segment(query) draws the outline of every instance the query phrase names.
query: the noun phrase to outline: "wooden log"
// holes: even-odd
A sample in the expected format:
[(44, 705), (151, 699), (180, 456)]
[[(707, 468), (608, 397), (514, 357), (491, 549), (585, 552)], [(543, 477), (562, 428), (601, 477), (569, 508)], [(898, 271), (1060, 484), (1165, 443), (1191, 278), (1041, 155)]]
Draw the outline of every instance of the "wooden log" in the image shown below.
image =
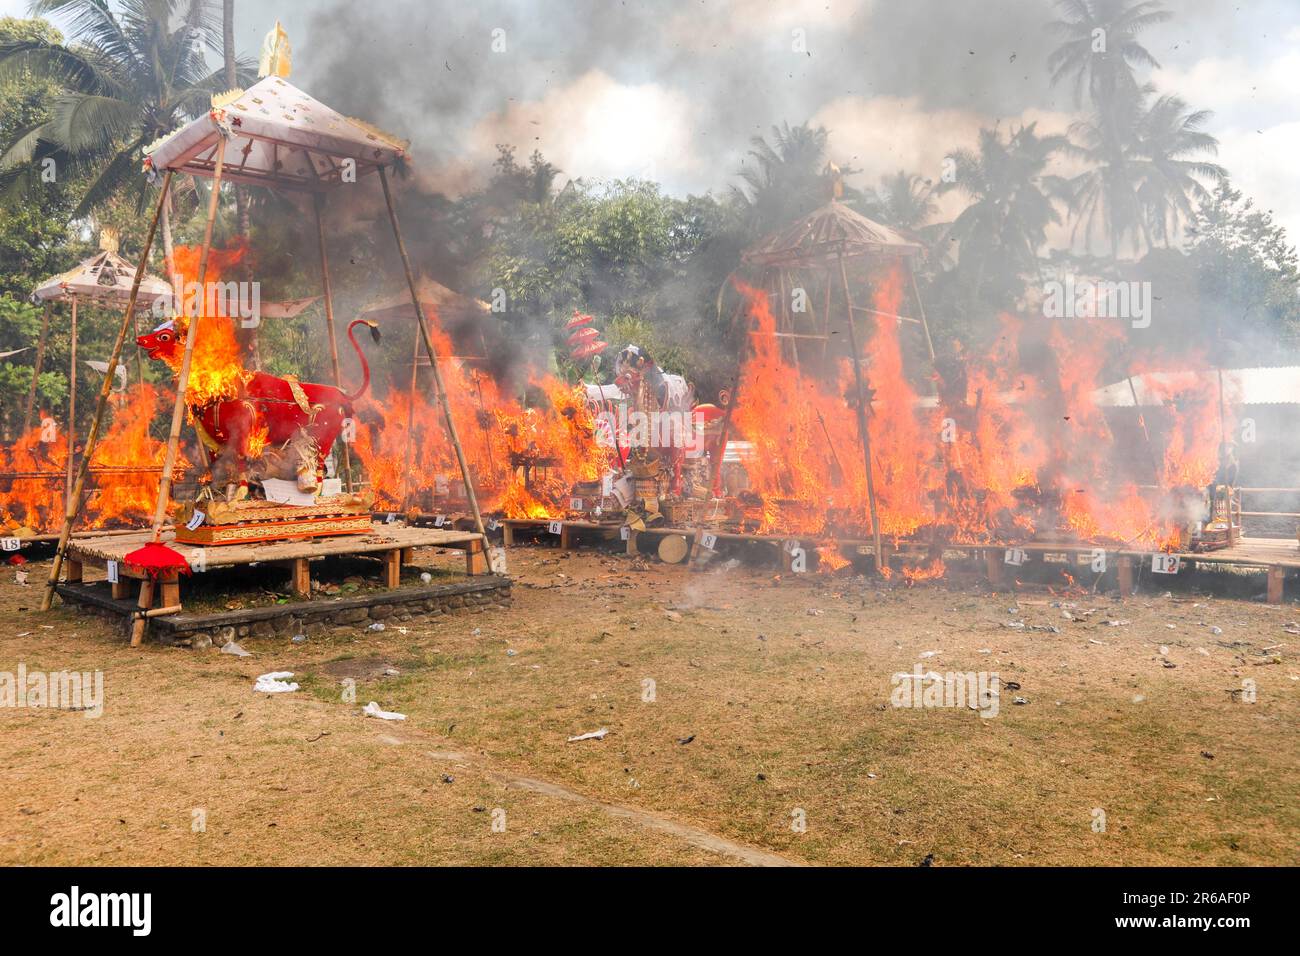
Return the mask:
[(310, 563), (308, 558), (300, 557), (291, 560), (291, 589), (293, 594), (302, 597), (309, 597), (311, 592), (310, 583)]
[[(76, 510), (73, 506), (74, 474), (76, 455), (76, 400), (77, 378), (78, 304), (77, 295), (71, 295), (69, 391), (68, 418), (66, 429), (65, 498), (65, 507), (69, 510)], [(113, 368), (106, 373), (109, 378), (113, 378)]]
[(1004, 585), (1003, 560), (1003, 554), (1001, 550), (995, 549), (985, 549), (984, 554), (985, 559), (986, 573), (990, 586), (1000, 588)]
[(875, 492), (868, 418), (868, 407), (861, 365), (862, 359), (859, 349), (853, 312), (853, 304), (844, 259), (841, 253), (838, 264), (846, 309), (847, 327), (852, 354), (851, 359), (854, 373), (857, 402), (857, 418), (861, 445), (864, 458), (869, 511), (872, 524), (872, 534), (875, 562), (875, 571), (878, 575), (884, 566), (882, 539)]
[(401, 563), (405, 566), (411, 566), (415, 564), (415, 549), (412, 547), (401, 548)]
[(399, 587), (401, 572), (401, 549), (393, 549), (383, 553), (384, 575), (384, 581), (385, 587), (391, 590)]
[(163, 605), (168, 607), (181, 605), (179, 579), (177, 573), (173, 572), (164, 576), (160, 579), (161, 589), (161, 601)]
[(1278, 566), (1270, 566), (1267, 575), (1267, 603), (1271, 605), (1280, 605), (1283, 601), (1285, 568)]
[(84, 572), (83, 563), (78, 560), (73, 560), (69, 559), (66, 563), (66, 575), (65, 580), (69, 583), (78, 583), (83, 581)]
[(1121, 555), (1118, 561), (1118, 573), (1119, 591), (1121, 598), (1133, 596), (1135, 586), (1135, 568), (1132, 556)]
[(512, 525), (508, 522), (502, 522), (503, 538), (503, 545), (507, 547), (513, 546), (515, 542), (514, 537), (514, 530)]
[(630, 555), (634, 555), (638, 554), (638, 543), (637, 545), (638, 534), (638, 530), (628, 527), (628, 536), (626, 542), (626, 554)]
[[(138, 604), (139, 611), (143, 613), (149, 610), (152, 605), (155, 585), (154, 581), (150, 578), (146, 578), (141, 581)], [(141, 645), (148, 620), (143, 616), (137, 616), (132, 622), (130, 642), (130, 646), (137, 647)]]
[(561, 522), (560, 545), (561, 550), (571, 550), (572, 546), (572, 530), (568, 522)]
[(129, 597), (130, 578), (119, 578), (119, 580), (111, 583), (111, 595), (114, 600), (125, 600)]
[(690, 545), (686, 536), (681, 534), (666, 534), (660, 539), (657, 549), (658, 556), (664, 563), (675, 564), (682, 562), (689, 552)]
[(466, 559), (466, 573), (471, 576), (479, 574), (484, 574), (490, 572), (490, 563), (487, 557), (485, 539), (479, 538), (467, 543), (465, 551)]

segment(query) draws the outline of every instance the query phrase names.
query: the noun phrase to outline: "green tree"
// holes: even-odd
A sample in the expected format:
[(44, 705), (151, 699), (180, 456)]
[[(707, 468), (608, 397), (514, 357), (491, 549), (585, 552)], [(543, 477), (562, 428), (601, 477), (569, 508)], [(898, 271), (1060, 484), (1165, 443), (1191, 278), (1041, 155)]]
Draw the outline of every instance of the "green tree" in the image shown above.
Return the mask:
[[(743, 211), (742, 220), (746, 234), (755, 238), (809, 213), (827, 201), (826, 181), (822, 173), (826, 160), (826, 150), (829, 133), (824, 127), (812, 127), (805, 123), (792, 127), (787, 123), (772, 127), (772, 143), (761, 136), (752, 137), (748, 159), (737, 173), (741, 183), (732, 187), (732, 195)], [(852, 170), (842, 170), (846, 175)]]
[[(104, 0), (37, 0), (32, 12), (66, 14), (71, 20), (71, 42), (63, 42), (40, 36), (6, 40), (0, 47), (0, 78), (15, 70), (29, 70), (53, 78), (63, 91), (52, 101), (49, 117), (19, 131), (6, 145), (0, 160), (0, 172), (12, 180), (44, 157), (54, 158), (62, 171), (87, 174), (88, 183), (72, 214), (80, 218), (132, 184), (141, 209), (147, 197), (147, 185), (139, 170), (143, 148), (208, 108), (211, 95), (224, 89), (224, 72), (208, 70), (202, 49), (222, 50), (220, 9), (210, 0), (123, 0), (116, 15)], [(252, 71), (245, 65), (242, 75), (251, 79)]]

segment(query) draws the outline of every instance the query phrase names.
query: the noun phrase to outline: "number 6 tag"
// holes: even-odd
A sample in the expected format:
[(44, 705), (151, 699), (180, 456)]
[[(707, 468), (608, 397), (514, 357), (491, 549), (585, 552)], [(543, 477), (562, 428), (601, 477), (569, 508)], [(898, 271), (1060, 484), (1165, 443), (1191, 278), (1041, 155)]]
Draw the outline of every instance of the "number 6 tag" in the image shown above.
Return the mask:
[(552, 521), (548, 523), (548, 531), (552, 534), (558, 535), (562, 534), (562, 522), (558, 521)]

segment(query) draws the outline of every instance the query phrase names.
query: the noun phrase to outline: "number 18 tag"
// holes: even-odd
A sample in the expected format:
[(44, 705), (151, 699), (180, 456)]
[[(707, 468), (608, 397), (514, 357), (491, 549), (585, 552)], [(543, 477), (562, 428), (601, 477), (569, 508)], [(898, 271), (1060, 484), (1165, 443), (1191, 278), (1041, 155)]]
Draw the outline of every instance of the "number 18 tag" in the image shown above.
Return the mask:
[(5, 537), (0, 540), (0, 547), (4, 551), (18, 551), (21, 546), (21, 542), (19, 538), (15, 537)]

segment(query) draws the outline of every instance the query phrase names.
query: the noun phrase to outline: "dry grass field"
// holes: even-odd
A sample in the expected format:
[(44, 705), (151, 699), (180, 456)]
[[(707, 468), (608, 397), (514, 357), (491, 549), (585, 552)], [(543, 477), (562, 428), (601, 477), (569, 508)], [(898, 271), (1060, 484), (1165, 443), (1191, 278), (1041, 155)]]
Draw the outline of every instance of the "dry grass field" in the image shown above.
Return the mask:
[[(304, 645), (278, 639), (241, 641), (253, 658), (153, 645), (132, 651), (109, 623), (64, 609), (38, 615), (39, 587), (0, 582), (0, 670), (103, 670), (103, 716), (41, 708), (0, 708), (0, 864), (801, 864), (824, 865), (1295, 864), (1300, 861), (1300, 639), (1297, 607), (1151, 590), (1130, 601), (1037, 588), (993, 595), (973, 577), (903, 588), (851, 575), (786, 577), (756, 568), (694, 571), (596, 551), (562, 552), (534, 545), (511, 550), (514, 608), (361, 634), (311, 634)], [(937, 672), (995, 672), (1003, 683), (995, 718), (965, 707), (906, 709), (891, 706), (892, 676), (918, 665)], [(292, 670), (301, 690), (273, 696), (252, 692), (257, 674)], [(359, 713), (371, 699), (408, 719), (387, 723)], [(343, 680), (355, 680), (356, 702), (343, 700)], [(604, 728), (604, 739), (568, 740)]]

